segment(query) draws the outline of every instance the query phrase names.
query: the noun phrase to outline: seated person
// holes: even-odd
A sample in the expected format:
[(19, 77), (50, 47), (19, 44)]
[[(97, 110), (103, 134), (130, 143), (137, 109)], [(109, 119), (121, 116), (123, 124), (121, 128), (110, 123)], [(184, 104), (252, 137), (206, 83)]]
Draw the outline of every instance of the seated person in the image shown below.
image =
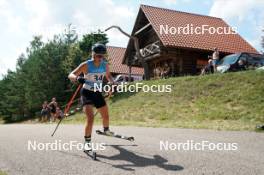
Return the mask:
[(246, 70), (246, 64), (245, 60), (240, 59), (238, 62), (238, 70), (243, 71), (241, 70)]
[(56, 107), (56, 112), (55, 119), (59, 118), (57, 119), (61, 120), (64, 116), (64, 114), (63, 111), (58, 107)]
[(214, 68), (212, 63), (212, 59), (209, 59), (208, 62), (208, 64), (202, 69), (201, 74), (202, 75), (213, 73), (214, 73)]

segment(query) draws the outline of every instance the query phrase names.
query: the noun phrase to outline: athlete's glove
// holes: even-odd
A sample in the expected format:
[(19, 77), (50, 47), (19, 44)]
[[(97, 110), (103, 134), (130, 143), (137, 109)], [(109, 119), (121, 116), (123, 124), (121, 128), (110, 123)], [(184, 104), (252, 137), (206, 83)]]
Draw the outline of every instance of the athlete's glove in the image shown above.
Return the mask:
[(81, 76), (78, 76), (77, 79), (78, 82), (82, 84), (86, 83), (85, 82), (85, 78)]

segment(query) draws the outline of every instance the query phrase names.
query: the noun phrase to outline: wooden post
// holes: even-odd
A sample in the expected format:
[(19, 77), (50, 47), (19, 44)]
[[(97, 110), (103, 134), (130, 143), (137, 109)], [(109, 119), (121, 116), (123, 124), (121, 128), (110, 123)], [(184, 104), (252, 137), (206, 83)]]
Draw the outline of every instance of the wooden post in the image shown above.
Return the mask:
[(129, 82), (131, 82), (131, 64), (129, 64)]
[(149, 67), (149, 66), (145, 60), (144, 62), (143, 60), (142, 65), (144, 69), (144, 79), (146, 80), (150, 80)]

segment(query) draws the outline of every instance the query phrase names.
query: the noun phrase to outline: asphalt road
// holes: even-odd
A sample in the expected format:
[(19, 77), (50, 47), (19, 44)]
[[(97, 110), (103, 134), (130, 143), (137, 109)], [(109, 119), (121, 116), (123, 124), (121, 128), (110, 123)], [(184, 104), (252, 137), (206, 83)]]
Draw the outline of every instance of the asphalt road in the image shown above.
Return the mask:
[[(96, 175), (103, 174), (107, 175), (130, 174), (189, 174), (228, 174), (232, 175), (237, 174), (241, 175), (264, 174), (264, 137), (263, 133), (247, 132), (234, 132), (203, 130), (183, 129), (152, 128), (130, 127), (111, 127), (112, 130), (125, 135), (132, 135), (137, 139), (133, 142), (93, 134), (93, 142), (98, 143), (106, 143), (105, 150), (97, 150), (98, 160), (94, 161), (84, 154), (81, 150), (76, 149), (70, 150), (64, 149), (52, 150), (48, 146), (47, 151), (43, 151), (41, 145), (37, 151), (27, 149), (30, 143), (45, 143), (52, 143), (56, 142), (66, 143), (70, 143), (70, 141), (83, 142), (83, 125), (62, 125), (54, 137), (49, 136), (56, 125), (31, 125), (17, 124), (15, 125), (0, 125), (0, 169), (10, 174), (41, 175), (56, 174), (66, 175), (89, 174)], [(183, 150), (183, 147), (178, 146), (181, 150), (175, 150), (176, 143), (189, 143), (187, 142), (202, 143), (203, 141), (209, 143), (233, 143), (238, 150), (189, 150)], [(160, 141), (166, 142), (170, 143), (171, 150), (160, 150)]]

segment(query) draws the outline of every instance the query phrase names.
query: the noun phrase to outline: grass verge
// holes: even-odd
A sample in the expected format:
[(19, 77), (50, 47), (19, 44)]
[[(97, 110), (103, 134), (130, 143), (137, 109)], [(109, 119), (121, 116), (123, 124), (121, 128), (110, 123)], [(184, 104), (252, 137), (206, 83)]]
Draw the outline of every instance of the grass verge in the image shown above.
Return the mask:
[[(264, 122), (264, 71), (248, 71), (242, 72), (201, 76), (190, 76), (149, 81), (143, 83), (147, 85), (172, 85), (172, 92), (168, 93), (148, 93), (144, 92), (132, 93), (119, 93), (108, 101), (110, 111), (111, 125), (127, 125), (151, 127), (168, 127), (191, 128), (202, 128), (220, 130), (255, 130), (255, 126)], [(84, 123), (84, 114), (78, 113), (74, 116), (70, 117), (63, 122), (65, 123)], [(101, 122), (98, 114), (95, 121), (98, 125)]]
[(6, 175), (8, 174), (0, 170), (0, 175)]

